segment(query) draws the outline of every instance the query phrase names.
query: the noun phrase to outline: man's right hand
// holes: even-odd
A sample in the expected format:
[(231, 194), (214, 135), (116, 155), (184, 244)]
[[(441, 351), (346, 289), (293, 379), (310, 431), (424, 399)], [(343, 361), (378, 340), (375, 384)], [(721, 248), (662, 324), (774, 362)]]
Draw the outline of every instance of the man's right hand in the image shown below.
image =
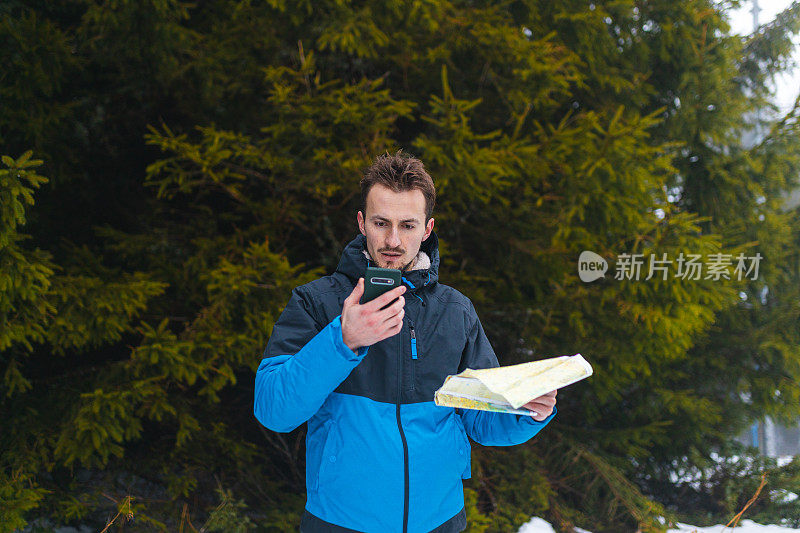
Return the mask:
[[(344, 343), (355, 352), (362, 347), (369, 346), (400, 332), (402, 327), (404, 314), (404, 297), (400, 296), (407, 290), (403, 285), (389, 291), (362, 305), (358, 303), (364, 291), (364, 279), (360, 278), (354, 289), (344, 302), (341, 317), (341, 329)], [(397, 298), (397, 301), (385, 309), (380, 309)]]

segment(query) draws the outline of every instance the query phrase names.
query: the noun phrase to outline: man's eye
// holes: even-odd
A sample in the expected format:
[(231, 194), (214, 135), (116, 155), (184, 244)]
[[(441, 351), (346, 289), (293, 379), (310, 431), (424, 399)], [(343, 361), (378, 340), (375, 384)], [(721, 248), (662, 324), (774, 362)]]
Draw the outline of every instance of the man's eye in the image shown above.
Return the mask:
[(414, 230), (414, 226), (409, 224), (405, 225), (406, 229), (412, 230), (413, 228)]
[(379, 221), (375, 223), (377, 224), (375, 225), (380, 226), (382, 226), (386, 223), (382, 222)]

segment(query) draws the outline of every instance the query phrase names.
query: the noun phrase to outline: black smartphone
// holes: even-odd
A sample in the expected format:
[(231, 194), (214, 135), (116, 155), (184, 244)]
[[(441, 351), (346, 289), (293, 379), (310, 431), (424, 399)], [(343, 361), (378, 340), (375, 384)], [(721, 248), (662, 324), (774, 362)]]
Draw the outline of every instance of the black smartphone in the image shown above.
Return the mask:
[[(402, 272), (398, 269), (390, 269), (375, 267), (367, 267), (364, 278), (364, 292), (360, 301), (360, 305), (366, 303), (386, 292), (398, 287), (402, 282)], [(390, 302), (385, 308), (393, 302)]]

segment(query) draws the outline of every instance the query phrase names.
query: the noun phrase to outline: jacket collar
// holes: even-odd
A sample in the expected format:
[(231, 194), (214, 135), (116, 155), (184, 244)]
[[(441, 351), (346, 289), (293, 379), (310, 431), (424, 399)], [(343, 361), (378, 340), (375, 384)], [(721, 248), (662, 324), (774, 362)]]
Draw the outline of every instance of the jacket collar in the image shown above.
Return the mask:
[[(426, 253), (430, 260), (430, 267), (403, 272), (403, 277), (410, 288), (418, 289), (438, 282), (438, 273), (440, 261), (438, 241), (438, 237), (434, 231), (422, 244), (420, 250)], [(358, 278), (363, 277), (367, 266), (375, 266), (374, 262), (369, 260), (363, 252), (366, 248), (366, 237), (359, 233), (344, 249), (336, 271), (345, 274), (356, 284)]]

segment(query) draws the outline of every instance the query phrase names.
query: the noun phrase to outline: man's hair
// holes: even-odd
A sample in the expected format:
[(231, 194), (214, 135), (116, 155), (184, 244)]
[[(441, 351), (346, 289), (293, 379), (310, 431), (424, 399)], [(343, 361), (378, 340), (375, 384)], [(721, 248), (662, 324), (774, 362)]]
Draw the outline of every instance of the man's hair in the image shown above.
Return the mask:
[(378, 156), (366, 170), (360, 182), (361, 190), (361, 209), (366, 217), (366, 202), (368, 194), (373, 185), (380, 184), (395, 192), (403, 192), (417, 189), (421, 191), (425, 199), (426, 223), (431, 218), (435, 204), (436, 192), (432, 178), (426, 171), (422, 161), (399, 149), (393, 156), (387, 152)]

